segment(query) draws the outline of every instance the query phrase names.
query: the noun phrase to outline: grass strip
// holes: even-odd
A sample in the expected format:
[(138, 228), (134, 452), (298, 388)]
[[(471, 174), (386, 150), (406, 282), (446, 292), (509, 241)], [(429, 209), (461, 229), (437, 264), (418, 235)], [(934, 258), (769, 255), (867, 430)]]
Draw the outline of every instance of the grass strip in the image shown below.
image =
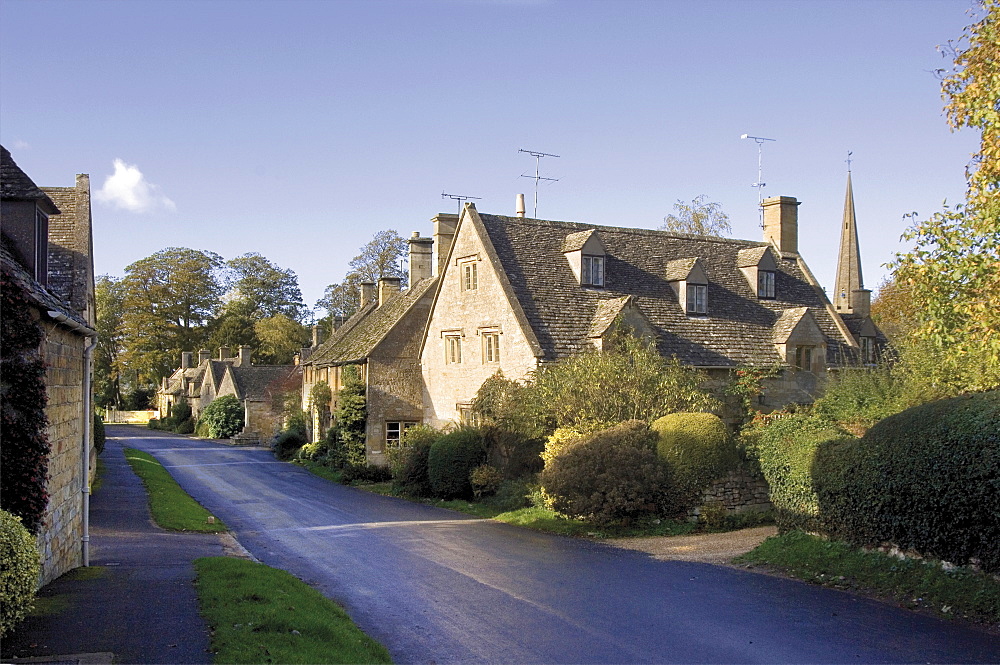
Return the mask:
[(340, 607), (289, 573), (243, 559), (220, 557), (196, 559), (196, 585), (202, 614), (212, 630), (211, 643), (215, 663), (392, 663), (388, 650), (360, 630)]
[[(160, 527), (175, 531), (218, 533), (227, 531), (225, 525), (185, 492), (177, 483), (170, 474), (152, 455), (132, 448), (124, 448), (125, 457), (133, 470), (140, 478), (146, 487), (153, 519)], [(209, 523), (210, 516), (214, 523)]]
[(754, 550), (735, 559), (735, 563), (764, 565), (776, 568), (796, 578), (822, 585), (890, 599), (909, 609), (924, 608), (944, 617), (957, 617), (981, 623), (1000, 625), (1000, 581), (989, 576), (963, 567), (944, 569), (936, 562), (899, 558), (877, 551), (864, 551), (842, 542), (830, 541), (798, 531), (794, 531), (767, 539)]

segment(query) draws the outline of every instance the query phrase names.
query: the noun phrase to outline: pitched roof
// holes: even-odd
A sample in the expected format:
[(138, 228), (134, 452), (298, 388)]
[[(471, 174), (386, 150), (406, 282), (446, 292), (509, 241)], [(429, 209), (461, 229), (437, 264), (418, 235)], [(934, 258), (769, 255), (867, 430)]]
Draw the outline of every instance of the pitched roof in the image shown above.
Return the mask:
[(51, 215), (59, 214), (59, 209), (51, 199), (35, 185), (33, 181), (22, 171), (14, 161), (9, 151), (4, 147), (0, 145), (0, 195), (3, 199), (20, 200), (32, 200), (47, 213)]
[(268, 388), (276, 382), (283, 382), (292, 373), (299, 369), (295, 366), (232, 366), (231, 370), (234, 382), (242, 399), (257, 400), (263, 400), (268, 394)]
[(368, 357), (377, 346), (424, 295), (432, 292), (438, 281), (437, 277), (432, 277), (420, 281), (405, 291), (393, 296), (380, 307), (371, 302), (353, 316), (311, 355), (304, 363), (308, 365), (327, 366), (349, 364), (359, 362)]
[(96, 334), (90, 326), (79, 313), (64, 303), (51, 292), (36, 281), (32, 277), (14, 257), (5, 246), (0, 246), (0, 265), (3, 269), (5, 279), (10, 279), (14, 284), (18, 285), (37, 308), (48, 313), (53, 312), (64, 316), (65, 320), (57, 319), (61, 324), (81, 334), (88, 335)]
[[(828, 309), (825, 297), (811, 283), (796, 258), (783, 258), (777, 263), (776, 300), (760, 300), (738, 267), (740, 250), (767, 248), (767, 243), (657, 231), (479, 214), (471, 207), (473, 224), (480, 224), (493, 247), (513, 293), (539, 343), (542, 362), (556, 360), (591, 347), (586, 339), (599, 319), (616, 307), (610, 301), (629, 296), (657, 332), (659, 352), (693, 365), (730, 367), (741, 364), (766, 365), (781, 361), (772, 341), (772, 330), (785, 309), (808, 307), (827, 339), (829, 363), (839, 362), (849, 344)], [(567, 235), (596, 228), (607, 250), (605, 288), (581, 288), (562, 252)], [(675, 260), (699, 258), (708, 277), (708, 316), (687, 316), (668, 280), (668, 268)]]

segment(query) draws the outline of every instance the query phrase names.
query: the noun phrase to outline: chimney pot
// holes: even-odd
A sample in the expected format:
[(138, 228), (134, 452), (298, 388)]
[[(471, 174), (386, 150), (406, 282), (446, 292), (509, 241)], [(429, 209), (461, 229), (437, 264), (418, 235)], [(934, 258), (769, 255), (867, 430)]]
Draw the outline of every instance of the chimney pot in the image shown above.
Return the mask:
[(523, 193), (518, 193), (516, 199), (516, 217), (525, 217), (525, 198)]

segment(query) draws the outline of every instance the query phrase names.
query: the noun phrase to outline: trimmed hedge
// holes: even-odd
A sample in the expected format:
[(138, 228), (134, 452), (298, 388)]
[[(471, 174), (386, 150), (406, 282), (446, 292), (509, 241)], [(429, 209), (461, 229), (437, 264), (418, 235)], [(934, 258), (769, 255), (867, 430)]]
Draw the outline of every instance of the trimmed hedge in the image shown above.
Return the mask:
[(0, 636), (5, 634), (25, 617), (32, 607), (40, 570), (40, 559), (35, 540), (24, 526), (20, 518), (4, 510), (0, 510)]
[(437, 439), (430, 448), (428, 456), (428, 477), (433, 496), (446, 499), (462, 498), (469, 499), (473, 497), (473, 489), (469, 479), (473, 469), (485, 462), (486, 454), (481, 433), (475, 428), (462, 428), (444, 435)]
[(1000, 570), (1000, 390), (925, 403), (880, 421), (859, 440), (824, 444), (817, 458), (814, 473), (820, 509), (827, 531), (856, 544), (872, 546), (887, 543), (963, 566), (975, 558), (988, 573)]
[(810, 413), (775, 414), (754, 422), (742, 432), (743, 442), (749, 452), (757, 458), (762, 472), (770, 488), (770, 499), (774, 507), (777, 525), (782, 532), (798, 529), (809, 532), (820, 532), (824, 528), (813, 478), (813, 462), (820, 447), (850, 438), (845, 432), (828, 421)]
[(738, 451), (726, 425), (716, 414), (698, 412), (678, 412), (661, 417), (652, 423), (651, 428), (658, 434), (657, 449), (658, 455), (671, 466), (674, 476), (674, 481), (679, 493), (679, 500), (688, 507), (698, 504), (704, 491), (714, 481), (737, 467), (739, 463)]
[(569, 444), (549, 460), (540, 476), (541, 484), (554, 510), (571, 517), (587, 518), (598, 524), (611, 524), (625, 522), (644, 515), (673, 513), (678, 509), (669, 466), (658, 457), (656, 450), (657, 434), (643, 421), (634, 420), (582, 437), (579, 441)]

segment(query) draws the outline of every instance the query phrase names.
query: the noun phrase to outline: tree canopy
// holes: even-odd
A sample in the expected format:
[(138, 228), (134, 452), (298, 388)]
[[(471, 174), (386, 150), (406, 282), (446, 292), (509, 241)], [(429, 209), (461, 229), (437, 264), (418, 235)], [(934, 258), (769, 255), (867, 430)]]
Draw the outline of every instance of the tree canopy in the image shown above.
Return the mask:
[(664, 223), (659, 230), (720, 237), (727, 235), (732, 232), (728, 216), (722, 209), (721, 203), (707, 201), (707, 195), (702, 194), (696, 197), (689, 203), (679, 200), (674, 205), (675, 214), (670, 214), (664, 217)]
[(407, 275), (400, 266), (400, 260), (407, 252), (407, 242), (391, 229), (376, 233), (374, 237), (360, 249), (360, 253), (351, 260), (348, 272), (342, 282), (328, 285), (322, 298), (315, 305), (326, 310), (329, 317), (339, 316), (347, 319), (358, 310), (360, 302), (360, 284), (365, 282), (376, 283), (380, 277), (398, 277), (402, 280), (401, 285), (405, 288)]

